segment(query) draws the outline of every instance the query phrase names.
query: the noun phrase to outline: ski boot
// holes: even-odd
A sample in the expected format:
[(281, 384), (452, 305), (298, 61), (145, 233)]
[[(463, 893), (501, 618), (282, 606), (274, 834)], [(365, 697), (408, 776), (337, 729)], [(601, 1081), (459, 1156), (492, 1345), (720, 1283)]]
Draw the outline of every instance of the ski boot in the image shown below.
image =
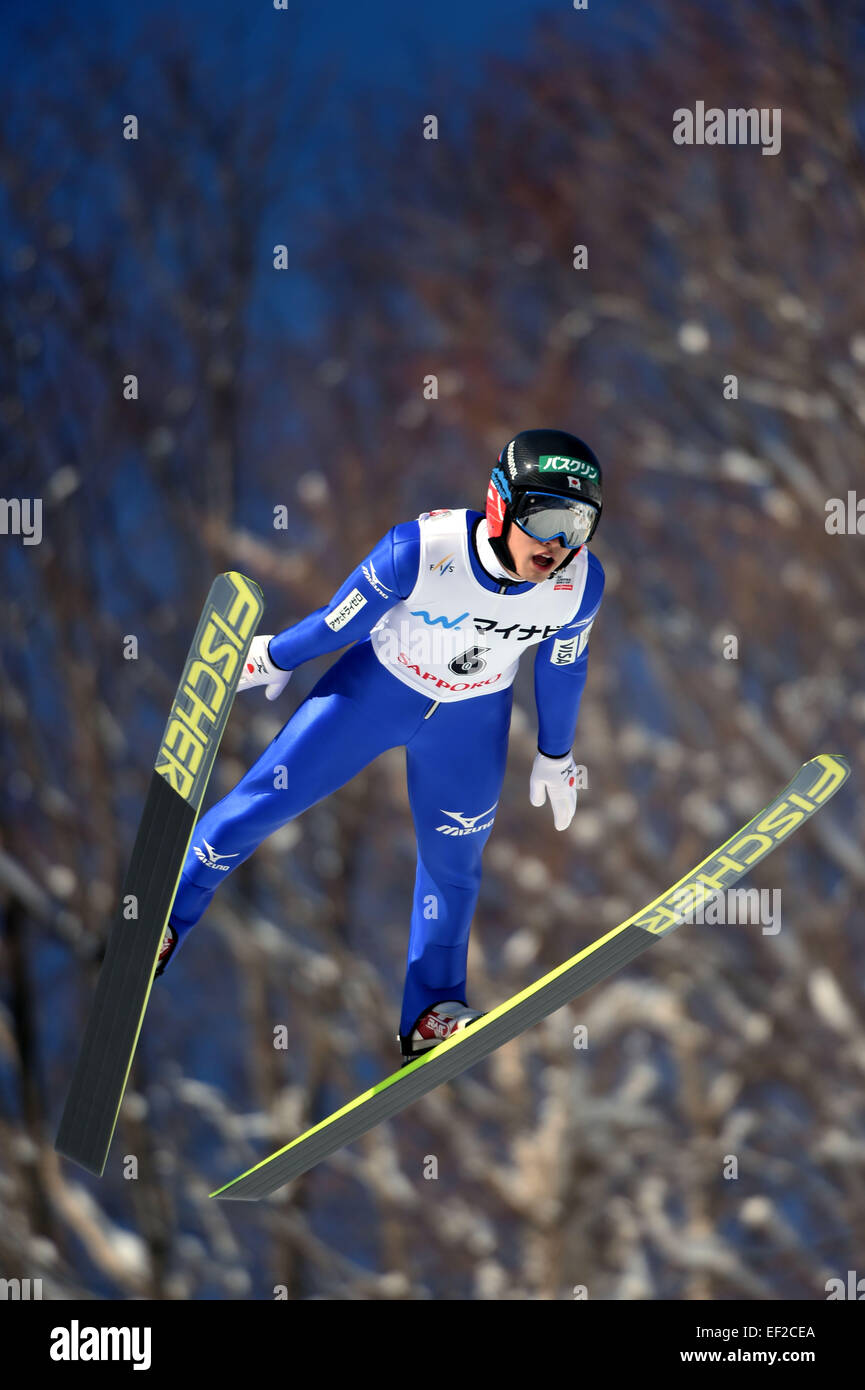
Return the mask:
[(405, 1067), (443, 1041), (469, 1026), (472, 1022), (484, 1016), (483, 1012), (470, 1009), (463, 1001), (444, 1001), (432, 1005), (420, 1015), (408, 1037), (397, 1034), (403, 1058), (401, 1066)]
[(176, 947), (178, 939), (176, 930), (169, 924), (166, 927), (158, 958), (158, 964), (155, 973), (155, 977), (162, 975), (168, 962)]

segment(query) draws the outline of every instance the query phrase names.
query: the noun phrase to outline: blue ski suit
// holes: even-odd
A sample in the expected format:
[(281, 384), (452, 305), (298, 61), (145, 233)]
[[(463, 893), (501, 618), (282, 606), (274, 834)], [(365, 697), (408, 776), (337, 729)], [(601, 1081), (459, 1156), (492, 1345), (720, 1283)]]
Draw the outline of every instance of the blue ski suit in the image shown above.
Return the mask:
[[(421, 552), (418, 520), (394, 526), (349, 576), (329, 604), (269, 640), (272, 661), (284, 670), (353, 643), (321, 678), (241, 781), (199, 821), (184, 865), (170, 920), (178, 935), (178, 946), (206, 909), (216, 889), (271, 833), (338, 789), (386, 749), (405, 746), (408, 788), (417, 844), (417, 863), (400, 1028), (401, 1038), (409, 1038), (420, 1015), (433, 1004), (450, 999), (466, 1003), (466, 965), (470, 927), (480, 886), (482, 852), (490, 834), (504, 777), (513, 691), (513, 686), (441, 704), (396, 678), (379, 660), (370, 642), (370, 631), (394, 603), (409, 596), (417, 583)], [(601, 564), (590, 554), (582, 598), (573, 620), (537, 646), (534, 674), (539, 749), (552, 758), (570, 752), (588, 663), (584, 639), (601, 602), (604, 580)], [(480, 564), (477, 539), (482, 513), (465, 513), (473, 578), (492, 594), (523, 594), (537, 586), (528, 583), (505, 587)], [(552, 664), (553, 641), (583, 637), (579, 656), (563, 665)], [(358, 591), (367, 602), (335, 631), (325, 620)]]

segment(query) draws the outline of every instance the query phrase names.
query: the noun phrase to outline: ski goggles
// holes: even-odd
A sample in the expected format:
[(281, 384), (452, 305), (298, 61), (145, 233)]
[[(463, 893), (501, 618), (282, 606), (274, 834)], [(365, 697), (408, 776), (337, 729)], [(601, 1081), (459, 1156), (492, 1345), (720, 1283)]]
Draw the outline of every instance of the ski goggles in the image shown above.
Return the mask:
[(543, 542), (560, 539), (566, 549), (575, 549), (586, 543), (595, 529), (599, 513), (593, 505), (577, 498), (571, 499), (553, 494), (527, 492), (520, 495), (511, 510), (512, 519), (522, 530), (535, 539)]

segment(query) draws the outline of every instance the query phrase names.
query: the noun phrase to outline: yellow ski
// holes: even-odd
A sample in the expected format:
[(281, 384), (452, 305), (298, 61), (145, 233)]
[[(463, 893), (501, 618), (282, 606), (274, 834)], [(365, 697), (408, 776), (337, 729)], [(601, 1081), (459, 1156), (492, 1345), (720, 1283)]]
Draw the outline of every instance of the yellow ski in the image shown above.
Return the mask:
[(222, 1199), (255, 1200), (271, 1193), (445, 1081), (450, 1080), (633, 959), (689, 917), (705, 902), (730, 888), (812, 816), (846, 782), (851, 768), (842, 756), (822, 754), (805, 763), (790, 783), (773, 801), (691, 871), (642, 910), (606, 933), (566, 962), (403, 1069), (391, 1075), (211, 1195)]

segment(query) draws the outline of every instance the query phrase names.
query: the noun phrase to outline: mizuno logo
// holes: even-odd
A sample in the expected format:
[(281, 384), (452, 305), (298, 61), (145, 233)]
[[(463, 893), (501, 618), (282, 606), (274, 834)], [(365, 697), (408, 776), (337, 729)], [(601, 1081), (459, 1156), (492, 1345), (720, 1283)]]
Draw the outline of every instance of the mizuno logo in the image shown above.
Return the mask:
[(216, 852), (213, 847), (204, 838), (202, 842), (207, 853), (205, 854), (197, 845), (192, 848), (199, 859), (206, 867), (225, 872), (231, 871), (229, 865), (215, 862), (219, 860), (239, 857), (238, 854), (223, 855)]
[[(484, 818), (492, 815), (497, 805), (497, 801), (490, 808), (474, 816), (468, 816), (463, 813), (448, 811), (442, 808), (442, 813), (450, 817), (457, 822), (458, 826), (445, 825), (437, 827), (438, 832), (450, 835), (463, 835), (480, 832), (492, 826), (494, 817), (484, 822)], [(485, 823), (478, 824), (479, 820)]]
[(383, 583), (378, 576), (373, 563), (371, 561), (369, 566), (363, 564), (363, 574), (372, 588), (383, 597), (388, 597), (392, 592), (390, 588)]
[(444, 628), (449, 629), (457, 628), (461, 621), (468, 617), (469, 613), (465, 612), (451, 621), (444, 616), (438, 616), (434, 618), (425, 610), (419, 610), (417, 611), (412, 611), (411, 616), (421, 617), (427, 625), (433, 626), (439, 624)]

